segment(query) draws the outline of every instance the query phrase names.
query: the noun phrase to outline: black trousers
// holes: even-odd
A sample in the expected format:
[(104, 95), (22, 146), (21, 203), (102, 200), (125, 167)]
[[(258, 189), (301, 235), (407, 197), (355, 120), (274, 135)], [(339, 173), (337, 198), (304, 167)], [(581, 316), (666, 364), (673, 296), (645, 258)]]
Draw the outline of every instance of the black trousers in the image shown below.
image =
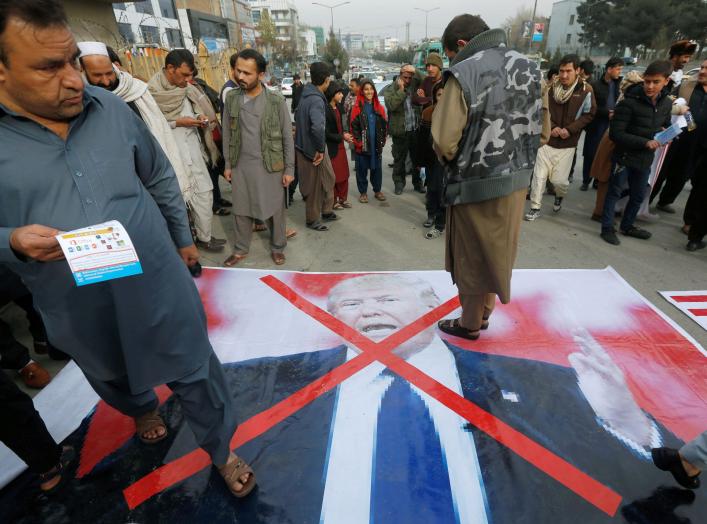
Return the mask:
[[(9, 270), (0, 266), (0, 307), (13, 302), (25, 311), (29, 324), (29, 330), (34, 340), (46, 342), (47, 338), (43, 323), (39, 315), (34, 309), (31, 295), (18, 276)], [(4, 369), (19, 370), (26, 366), (30, 360), (29, 350), (15, 339), (9, 325), (0, 319), (0, 368)]]
[(658, 195), (658, 205), (664, 205), (672, 204), (677, 198), (688, 180), (689, 180), (694, 167), (692, 156), (690, 152), (692, 148), (689, 140), (686, 137), (681, 139), (676, 139), (670, 147), (666, 155), (663, 165), (653, 188), (650, 198), (651, 204)]
[(35, 409), (31, 398), (19, 389), (15, 384), (4, 372), (0, 371), (0, 440), (12, 451), (29, 466), (30, 470), (37, 474), (47, 472), (59, 463), (61, 448), (52, 438), (39, 414)]
[(444, 201), (443, 172), (443, 167), (437, 162), (426, 167), (426, 183), (427, 187), (426, 200), (426, 208), (428, 218), (434, 220), (434, 225), (437, 230), (443, 231), (446, 223), (446, 206)]
[(209, 175), (212, 182), (213, 187), (212, 196), (212, 210), (215, 211), (220, 207), (219, 203), (222, 197), (222, 196), (219, 184), (219, 179), (220, 175), (224, 172), (225, 164), (222, 158), (217, 166), (208, 166)]
[(411, 131), (402, 136), (392, 137), (392, 152), (394, 163), (392, 178), (396, 187), (404, 187), (406, 183), (407, 167), (408, 167), (407, 160), (409, 156), (412, 164), (412, 169), (411, 173), (412, 177), (413, 187), (417, 188), (421, 187), (422, 183), (420, 177), (419, 167), (416, 166), (416, 162), (417, 132)]
[(688, 237), (689, 241), (701, 241), (707, 234), (707, 150), (703, 150), (697, 160), (695, 171), (692, 178), (692, 189), (685, 209), (684, 216), (685, 223), (691, 225)]

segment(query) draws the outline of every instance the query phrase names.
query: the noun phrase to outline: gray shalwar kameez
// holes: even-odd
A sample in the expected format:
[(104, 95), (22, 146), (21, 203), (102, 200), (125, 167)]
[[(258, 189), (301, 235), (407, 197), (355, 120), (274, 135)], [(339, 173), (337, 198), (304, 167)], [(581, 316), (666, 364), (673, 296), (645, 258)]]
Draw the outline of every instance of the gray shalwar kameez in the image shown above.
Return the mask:
[(236, 236), (234, 253), (239, 254), (248, 254), (252, 232), (252, 218), (267, 221), (271, 234), (271, 249), (273, 253), (282, 253), (287, 244), (286, 235), (285, 190), (282, 184), (283, 175), (293, 176), (294, 170), (294, 147), (291, 122), (285, 99), (281, 102), (280, 117), (285, 167), (283, 172), (269, 173), (264, 166), (261, 145), (261, 123), (266, 107), (266, 86), (257, 97), (251, 98), (244, 94), (233, 95), (242, 97), (239, 118), (241, 129), (241, 149), (236, 166), (230, 166), (231, 117), (226, 103), (223, 112), (223, 143), (226, 168), (232, 168), (232, 197)]
[[(148, 412), (158, 404), (152, 388), (166, 382), (182, 400), (186, 418), (198, 441), (216, 464), (225, 464), (229, 451), (229, 442), (235, 428), (231, 398), (224, 375), (208, 339), (205, 313), (197, 290), (175, 247), (192, 245), (184, 204), (173, 168), (146, 126), (121, 99), (102, 89), (87, 87), (84, 93), (84, 110), (72, 120), (66, 141), (35, 122), (0, 107), (0, 262), (6, 262), (20, 275), (32, 293), (52, 341), (72, 356), (104, 400), (132, 417)], [(144, 270), (141, 275), (77, 287), (66, 261), (47, 262), (21, 261), (10, 247), (9, 239), (14, 228), (35, 223), (66, 231), (108, 221), (119, 220), (130, 235)]]

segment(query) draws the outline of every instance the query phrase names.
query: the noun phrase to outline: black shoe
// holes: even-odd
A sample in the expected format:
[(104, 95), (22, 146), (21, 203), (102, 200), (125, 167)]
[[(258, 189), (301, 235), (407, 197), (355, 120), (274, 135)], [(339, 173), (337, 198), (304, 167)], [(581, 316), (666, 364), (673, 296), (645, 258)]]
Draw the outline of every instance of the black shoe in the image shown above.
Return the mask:
[(671, 473), (676, 481), (682, 486), (688, 489), (696, 489), (700, 487), (700, 483), (699, 474), (694, 476), (688, 476), (683, 466), (678, 450), (665, 447), (653, 448), (651, 452), (652, 459), (655, 465), (661, 470), (666, 471)]
[(226, 244), (227, 243), (225, 239), (219, 239), (212, 236), (210, 240), (210, 243), (217, 246), (222, 246)]
[(225, 199), (222, 198), (218, 200), (217, 203), (220, 207), (232, 207), (232, 203), (229, 201)]
[(586, 192), (589, 189), (589, 185), (583, 183), (580, 187), (580, 191)]
[(625, 231), (622, 230), (621, 232), (623, 235), (639, 239), (646, 240), (650, 239), (652, 235), (649, 231), (634, 226), (629, 229)]
[(199, 278), (202, 274), (202, 268), (201, 263), (197, 262), (193, 265), (188, 267), (188, 269), (190, 273), (193, 278)]
[(561, 210), (562, 207), (563, 197), (555, 197), (553, 206), (553, 210), (556, 214), (557, 213)]
[(213, 238), (210, 242), (204, 242), (200, 240), (195, 240), (195, 245), (199, 248), (209, 252), (213, 252), (215, 253), (224, 251), (225, 240), (223, 244), (213, 242)]
[(592, 183), (592, 188), (596, 190), (597, 188), (598, 190), (598, 182), (595, 178)]
[(395, 185), (394, 192), (395, 195), (400, 195), (403, 193), (404, 187), (405, 186), (399, 185)]
[(326, 214), (322, 214), (322, 220), (327, 222), (339, 220), (341, 218), (333, 212)]
[(609, 231), (602, 231), (600, 235), (603, 240), (610, 244), (615, 245), (620, 245), (620, 241), (615, 232), (615, 231), (611, 230)]
[(672, 205), (668, 204), (662, 204), (658, 203), (655, 208), (666, 213), (671, 214), (675, 214), (676, 212), (675, 208)]
[(434, 224), (434, 218), (429, 218), (423, 223), (423, 227), (428, 228), (432, 227)]
[(419, 186), (414, 186), (414, 190), (419, 193), (424, 194), (426, 193), (426, 189), (421, 185), (417, 185)]
[(692, 252), (702, 249), (703, 249), (707, 246), (707, 242), (701, 241), (691, 241), (687, 243), (686, 249), (687, 251)]

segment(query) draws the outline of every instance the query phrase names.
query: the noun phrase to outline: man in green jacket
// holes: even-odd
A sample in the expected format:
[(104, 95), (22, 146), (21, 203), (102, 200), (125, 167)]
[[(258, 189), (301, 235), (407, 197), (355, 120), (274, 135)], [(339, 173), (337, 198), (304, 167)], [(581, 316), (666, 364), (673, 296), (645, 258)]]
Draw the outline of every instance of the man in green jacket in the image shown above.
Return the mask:
[[(383, 94), (389, 122), (389, 132), (393, 140), (392, 151), (394, 161), (393, 178), (395, 187), (394, 191), (396, 195), (401, 195), (406, 184), (406, 175), (411, 171), (414, 189), (421, 193), (426, 193), (420, 178), (419, 169), (414, 163), (416, 134), (420, 118), (420, 108), (412, 104), (412, 97), (422, 83), (422, 77), (412, 65), (406, 64), (401, 69), (398, 78), (383, 90)], [(407, 160), (410, 155), (410, 164)]]

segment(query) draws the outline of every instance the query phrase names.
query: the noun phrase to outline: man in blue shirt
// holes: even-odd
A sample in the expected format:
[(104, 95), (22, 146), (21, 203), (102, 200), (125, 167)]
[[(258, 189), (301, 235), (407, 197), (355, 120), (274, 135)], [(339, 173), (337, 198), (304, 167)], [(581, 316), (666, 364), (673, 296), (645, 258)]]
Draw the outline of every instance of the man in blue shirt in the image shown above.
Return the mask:
[[(207, 451), (237, 497), (247, 494), (256, 482), (251, 470), (230, 451), (230, 441), (236, 425), (225, 377), (208, 339), (205, 312), (186, 266), (197, 263), (199, 255), (191, 237), (185, 207), (173, 168), (146, 126), (121, 99), (101, 88), (85, 87), (79, 72), (79, 50), (68, 27), (61, 3), (55, 0), (0, 1), (0, 144), (0, 262), (8, 263), (29, 288), (53, 343), (70, 353), (98, 394), (110, 405), (135, 419), (138, 438), (149, 445), (166, 438), (168, 427), (158, 413), (158, 400), (152, 388), (165, 382), (180, 399), (184, 414), (199, 444)], [(111, 221), (119, 221), (130, 236), (143, 269), (143, 274), (77, 287), (55, 236), (59, 233)]]

